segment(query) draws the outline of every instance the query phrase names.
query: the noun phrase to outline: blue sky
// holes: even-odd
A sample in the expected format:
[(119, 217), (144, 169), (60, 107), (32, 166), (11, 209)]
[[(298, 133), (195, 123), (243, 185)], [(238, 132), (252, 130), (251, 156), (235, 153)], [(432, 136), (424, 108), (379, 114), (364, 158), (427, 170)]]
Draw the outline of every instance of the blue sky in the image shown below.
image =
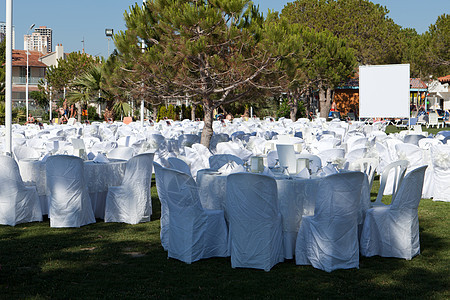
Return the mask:
[[(15, 49), (23, 49), (23, 36), (31, 24), (38, 26), (46, 26), (53, 29), (53, 46), (62, 42), (65, 52), (81, 51), (83, 45), (82, 41), (84, 38), (85, 52), (94, 55), (107, 56), (108, 44), (104, 32), (106, 28), (113, 28), (115, 32), (125, 29), (123, 18), (123, 12), (136, 2), (140, 4), (142, 0), (45, 0), (41, 1), (31, 0), (13, 0), (13, 24), (15, 28)], [(449, 0), (373, 0), (372, 2), (386, 6), (390, 11), (389, 15), (395, 22), (403, 27), (413, 27), (420, 33), (427, 31), (429, 25), (435, 23), (438, 16), (444, 13), (450, 14)], [(259, 5), (261, 11), (265, 14), (269, 8), (280, 12), (285, 4), (292, 1), (280, 0), (254, 0), (255, 4)], [(5, 1), (0, 1), (0, 21), (5, 21)], [(112, 40), (109, 48), (114, 49)]]

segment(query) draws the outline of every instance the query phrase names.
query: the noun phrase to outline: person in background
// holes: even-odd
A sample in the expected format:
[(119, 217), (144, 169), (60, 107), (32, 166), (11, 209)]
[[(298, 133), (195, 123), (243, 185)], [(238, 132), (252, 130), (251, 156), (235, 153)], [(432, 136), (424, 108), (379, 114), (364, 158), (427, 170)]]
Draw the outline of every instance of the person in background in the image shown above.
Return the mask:
[(35, 123), (35, 119), (34, 118), (31, 114), (30, 112), (27, 119), (27, 123), (26, 121), (27, 124), (31, 124)]
[(337, 111), (337, 106), (335, 101), (333, 101), (331, 105), (331, 107), (330, 111), (334, 112)]
[(59, 115), (59, 124), (64, 124), (64, 122), (67, 122), (67, 118), (63, 107), (60, 107), (58, 111)]
[(68, 119), (69, 113), (68, 108), (67, 101), (68, 100), (64, 99), (63, 105), (64, 113), (65, 116), (67, 120)]
[(74, 104), (71, 104), (69, 111), (69, 118), (76, 118), (77, 112), (77, 111)]

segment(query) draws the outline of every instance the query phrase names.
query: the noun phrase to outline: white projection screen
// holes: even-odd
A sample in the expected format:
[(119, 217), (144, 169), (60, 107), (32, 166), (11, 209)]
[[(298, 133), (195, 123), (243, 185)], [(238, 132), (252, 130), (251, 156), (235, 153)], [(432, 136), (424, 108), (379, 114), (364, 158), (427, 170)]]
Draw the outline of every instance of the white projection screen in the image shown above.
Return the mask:
[(409, 100), (410, 94), (410, 64), (398, 64), (394, 65), (385, 65), (359, 66), (359, 117), (364, 118), (410, 118), (410, 112)]

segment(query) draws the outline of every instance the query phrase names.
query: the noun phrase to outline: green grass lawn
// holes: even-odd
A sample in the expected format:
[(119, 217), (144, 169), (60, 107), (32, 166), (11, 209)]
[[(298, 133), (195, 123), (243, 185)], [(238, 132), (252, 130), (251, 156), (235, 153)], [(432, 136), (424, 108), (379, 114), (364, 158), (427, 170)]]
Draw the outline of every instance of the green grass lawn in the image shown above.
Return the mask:
[[(340, 270), (329, 273), (315, 269), (310, 266), (297, 266), (293, 259), (277, 265), (269, 272), (251, 269), (231, 269), (230, 258), (214, 258), (200, 261), (189, 265), (173, 259), (167, 259), (167, 253), (162, 249), (159, 238), (159, 226), (160, 206), (154, 186), (152, 192), (154, 214), (151, 222), (135, 225), (99, 222), (81, 228), (61, 229), (49, 228), (49, 222), (21, 224), (15, 227), (0, 226), (0, 299), (21, 299), (118, 298), (148, 299), (155, 298), (228, 298), (277, 298), (348, 298), (352, 299), (381, 298), (435, 298), (439, 299), (450, 298), (449, 265), (450, 252), (449, 237), (449, 223), (450, 203), (434, 202), (428, 199), (422, 200), (419, 209), (421, 248), (422, 254), (409, 261), (391, 258), (360, 258), (360, 269)], [(372, 193), (372, 198), (376, 197), (378, 185), (376, 180)]]
[[(450, 130), (450, 127), (444, 127), (438, 128), (434, 127), (426, 128), (426, 126), (422, 126), (422, 131), (431, 134), (436, 135), (439, 131)], [(385, 133), (386, 132), (387, 134), (392, 133), (396, 133), (402, 131), (406, 131), (406, 129), (400, 129), (392, 125), (387, 126)]]

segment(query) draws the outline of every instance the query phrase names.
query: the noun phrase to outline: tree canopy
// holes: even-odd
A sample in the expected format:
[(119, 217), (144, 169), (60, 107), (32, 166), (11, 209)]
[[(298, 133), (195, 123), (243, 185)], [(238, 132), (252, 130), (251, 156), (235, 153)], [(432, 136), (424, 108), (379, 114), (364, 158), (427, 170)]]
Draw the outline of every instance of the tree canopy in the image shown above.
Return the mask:
[(396, 24), (387, 15), (390, 11), (385, 7), (371, 2), (367, 0), (297, 0), (290, 3), (288, 3), (282, 11), (282, 16), (286, 18), (291, 22), (305, 25), (320, 32), (326, 29), (339, 38), (346, 39), (350, 48), (356, 49), (355, 54), (360, 64), (388, 64), (401, 62), (401, 49), (400, 26)]
[[(212, 118), (213, 110), (221, 105), (240, 100), (250, 100), (253, 91), (273, 85), (263, 80), (264, 76), (273, 71), (273, 67), (283, 56), (279, 53), (274, 53), (268, 45), (275, 41), (275, 36), (269, 36), (263, 29), (264, 20), (250, 0), (174, 1), (156, 0), (147, 2), (144, 8), (138, 5), (131, 8), (129, 13), (125, 13), (126, 31), (118, 33), (114, 38), (122, 64), (121, 70), (128, 71), (134, 79), (134, 89), (152, 90), (154, 99), (181, 97), (187, 98), (194, 103), (202, 103), (205, 114), (205, 126), (202, 132), (202, 143), (208, 146), (212, 131)], [(142, 55), (141, 41), (144, 41), (145, 47)]]

